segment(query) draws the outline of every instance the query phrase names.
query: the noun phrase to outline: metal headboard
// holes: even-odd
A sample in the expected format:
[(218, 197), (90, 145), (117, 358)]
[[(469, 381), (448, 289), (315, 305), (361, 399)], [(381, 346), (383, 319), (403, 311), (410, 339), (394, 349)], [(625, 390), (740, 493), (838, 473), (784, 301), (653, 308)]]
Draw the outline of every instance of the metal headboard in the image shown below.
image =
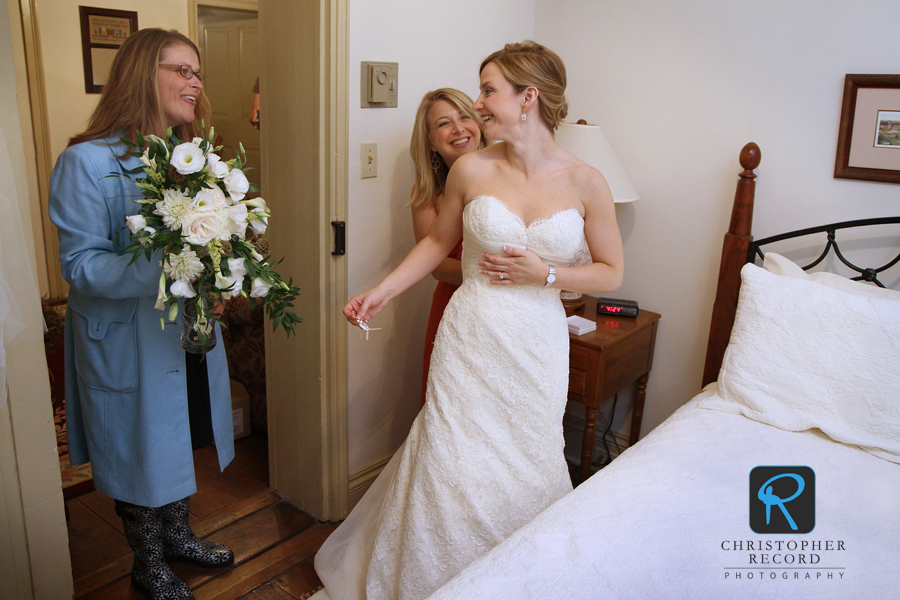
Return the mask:
[(863, 268), (851, 263), (842, 253), (838, 244), (836, 231), (841, 230), (875, 225), (892, 224), (900, 224), (900, 216), (896, 216), (843, 222), (795, 231), (777, 235), (751, 242), (748, 251), (748, 262), (755, 262), (757, 256), (762, 260), (764, 256), (761, 246), (785, 240), (814, 234), (825, 233), (827, 237), (827, 242), (823, 251), (814, 261), (802, 268), (807, 271), (819, 264), (829, 253), (833, 249), (836, 257), (846, 266), (860, 275), (851, 278), (855, 280), (861, 280), (873, 283), (880, 287), (886, 287), (878, 279), (878, 274), (884, 272), (900, 262), (900, 253), (890, 261), (878, 267)]

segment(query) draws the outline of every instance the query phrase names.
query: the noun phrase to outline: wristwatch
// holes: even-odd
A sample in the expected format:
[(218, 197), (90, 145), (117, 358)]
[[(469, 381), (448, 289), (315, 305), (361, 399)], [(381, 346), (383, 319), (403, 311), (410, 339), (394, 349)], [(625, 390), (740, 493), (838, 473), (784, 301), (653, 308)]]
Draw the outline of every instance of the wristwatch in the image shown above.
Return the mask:
[(547, 276), (545, 285), (543, 287), (547, 288), (551, 286), (556, 280), (555, 268), (552, 264), (549, 267), (549, 272)]

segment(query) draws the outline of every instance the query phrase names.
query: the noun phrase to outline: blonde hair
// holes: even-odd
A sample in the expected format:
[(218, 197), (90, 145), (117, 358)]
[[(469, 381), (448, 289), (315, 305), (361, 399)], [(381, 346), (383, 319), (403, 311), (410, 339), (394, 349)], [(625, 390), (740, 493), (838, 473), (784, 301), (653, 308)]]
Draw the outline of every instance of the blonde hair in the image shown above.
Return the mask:
[[(431, 150), (432, 144), (428, 120), (428, 112), (437, 101), (444, 100), (455, 106), (459, 111), (475, 120), (481, 133), (479, 148), (485, 147), (484, 132), (480, 117), (473, 108), (473, 101), (463, 92), (450, 88), (442, 88), (425, 93), (417, 111), (410, 146), (410, 153), (415, 169), (415, 178), (409, 206), (419, 207), (434, 201), (444, 190), (449, 167), (440, 154)], [(436, 156), (440, 163), (439, 169), (432, 169), (432, 159)]]
[(490, 63), (494, 63), (501, 71), (506, 79), (513, 85), (517, 92), (521, 92), (531, 85), (539, 90), (538, 100), (541, 117), (552, 133), (567, 115), (568, 109), (565, 93), (567, 82), (566, 70), (563, 62), (557, 54), (542, 45), (530, 40), (519, 43), (506, 44), (503, 49), (493, 53), (482, 62), (479, 73)]
[[(136, 140), (136, 129), (144, 135), (153, 134), (162, 137), (168, 127), (167, 117), (159, 97), (157, 74), (158, 66), (163, 50), (172, 45), (181, 43), (190, 47), (199, 56), (199, 49), (189, 38), (174, 30), (149, 28), (140, 30), (128, 37), (114, 57), (107, 82), (104, 86), (98, 104), (90, 118), (87, 129), (69, 140), (69, 145), (113, 135), (121, 135), (132, 141)], [(209, 129), (211, 111), (205, 92), (201, 90), (197, 102), (194, 121), (173, 128), (173, 135), (186, 142), (199, 134), (201, 120)]]

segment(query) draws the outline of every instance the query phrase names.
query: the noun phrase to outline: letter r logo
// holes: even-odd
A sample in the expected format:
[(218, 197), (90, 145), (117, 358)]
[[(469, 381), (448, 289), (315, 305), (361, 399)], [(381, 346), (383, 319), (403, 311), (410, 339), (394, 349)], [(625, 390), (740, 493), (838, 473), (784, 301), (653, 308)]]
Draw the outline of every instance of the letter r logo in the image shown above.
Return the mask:
[(804, 466), (759, 466), (750, 471), (749, 484), (749, 518), (751, 531), (761, 534), (801, 534), (811, 532), (815, 526), (815, 474), (811, 468)]

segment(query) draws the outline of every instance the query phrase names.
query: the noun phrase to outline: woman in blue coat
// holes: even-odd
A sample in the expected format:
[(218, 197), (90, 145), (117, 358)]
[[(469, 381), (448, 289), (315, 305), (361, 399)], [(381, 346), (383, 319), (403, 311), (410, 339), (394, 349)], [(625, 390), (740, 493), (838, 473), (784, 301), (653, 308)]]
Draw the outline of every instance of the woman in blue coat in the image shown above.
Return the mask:
[(70, 285), (66, 318), (66, 406), (69, 450), (73, 465), (91, 461), (95, 488), (113, 499), (135, 557), (131, 581), (151, 599), (194, 598), (189, 588), (172, 573), (166, 561), (185, 560), (216, 568), (233, 562), (233, 551), (222, 545), (198, 540), (188, 525), (188, 497), (196, 492), (192, 450), (214, 442), (222, 469), (234, 458), (233, 429), (226, 356), (220, 343), (204, 357), (186, 354), (180, 344), (181, 320), (160, 322), (161, 313), (155, 306), (161, 267), (158, 259), (132, 261), (132, 253), (121, 253), (130, 240), (124, 217), (139, 213), (140, 190), (126, 177), (107, 177), (111, 173), (123, 174), (140, 165), (140, 160), (127, 155), (121, 136), (136, 140), (135, 130), (162, 137), (169, 126), (180, 140), (192, 140), (202, 118), (209, 124), (209, 104), (204, 94), (198, 48), (187, 38), (175, 31), (144, 29), (127, 38), (114, 59), (107, 84), (85, 132), (72, 138), (52, 171), (49, 215), (58, 228), (63, 276)]

